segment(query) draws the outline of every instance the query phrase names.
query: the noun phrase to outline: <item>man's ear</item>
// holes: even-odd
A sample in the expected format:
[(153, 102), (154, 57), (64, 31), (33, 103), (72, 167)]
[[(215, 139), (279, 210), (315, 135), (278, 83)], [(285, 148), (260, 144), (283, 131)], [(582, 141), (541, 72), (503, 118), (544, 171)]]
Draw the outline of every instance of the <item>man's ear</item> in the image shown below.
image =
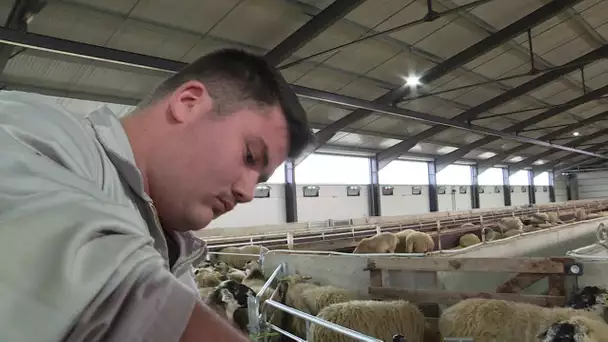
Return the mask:
[(194, 79), (183, 84), (172, 93), (169, 99), (169, 108), (172, 119), (179, 123), (186, 123), (199, 120), (202, 115), (208, 115), (213, 106), (213, 101), (203, 83)]

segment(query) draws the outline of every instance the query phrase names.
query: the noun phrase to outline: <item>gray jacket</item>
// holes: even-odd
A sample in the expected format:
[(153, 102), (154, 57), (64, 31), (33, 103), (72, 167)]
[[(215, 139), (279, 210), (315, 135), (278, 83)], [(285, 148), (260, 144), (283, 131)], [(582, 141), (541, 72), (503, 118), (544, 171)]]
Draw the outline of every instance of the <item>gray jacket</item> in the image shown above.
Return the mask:
[(151, 199), (145, 194), (141, 175), (136, 167), (128, 139), (117, 118), (105, 107), (94, 112), (85, 118), (70, 114), (62, 108), (12, 92), (1, 92), (0, 97), (0, 249), (4, 262), (0, 263), (0, 341), (14, 342), (83, 341), (178, 341), (188, 321), (198, 295), (192, 276), (192, 262), (204, 256), (206, 244), (189, 233), (176, 233), (175, 238), (180, 247), (180, 255), (173, 268), (169, 269), (167, 245)]

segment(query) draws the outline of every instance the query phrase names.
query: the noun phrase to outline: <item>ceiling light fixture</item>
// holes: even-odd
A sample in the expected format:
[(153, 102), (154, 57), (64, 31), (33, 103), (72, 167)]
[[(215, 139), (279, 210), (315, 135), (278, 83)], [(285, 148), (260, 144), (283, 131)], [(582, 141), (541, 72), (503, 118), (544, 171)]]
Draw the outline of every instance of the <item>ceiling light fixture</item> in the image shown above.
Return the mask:
[(405, 80), (407, 85), (412, 87), (417, 86), (420, 84), (420, 78), (417, 76), (412, 75), (407, 77), (406, 78)]
[(581, 134), (578, 132), (573, 132), (573, 136), (578, 136)]

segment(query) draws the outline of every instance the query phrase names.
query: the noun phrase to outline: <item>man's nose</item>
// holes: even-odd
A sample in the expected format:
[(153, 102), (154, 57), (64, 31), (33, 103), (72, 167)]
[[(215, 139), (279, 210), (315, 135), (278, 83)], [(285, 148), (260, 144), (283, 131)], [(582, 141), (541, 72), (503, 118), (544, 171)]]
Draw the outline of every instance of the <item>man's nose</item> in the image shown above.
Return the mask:
[(255, 172), (249, 172), (241, 178), (239, 182), (235, 185), (233, 190), (236, 202), (239, 203), (245, 203), (249, 202), (253, 200), (256, 186), (258, 182), (259, 177), (259, 173)]

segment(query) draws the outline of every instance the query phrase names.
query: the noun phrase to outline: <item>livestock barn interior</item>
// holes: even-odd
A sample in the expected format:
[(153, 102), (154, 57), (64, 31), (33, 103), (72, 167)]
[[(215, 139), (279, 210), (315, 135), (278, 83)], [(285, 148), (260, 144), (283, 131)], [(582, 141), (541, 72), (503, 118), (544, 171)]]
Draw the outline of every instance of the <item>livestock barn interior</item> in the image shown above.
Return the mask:
[[(195, 270), (202, 296), (226, 279), (237, 279), (258, 293), (247, 301), (245, 322), (234, 322), (255, 341), (606, 341), (608, 326), (602, 313), (608, 302), (608, 269), (602, 225), (608, 224), (608, 60), (608, 0), (56, 0), (1, 0), (0, 10), (6, 23), (0, 28), (2, 91), (39, 99), (83, 116), (104, 105), (120, 117), (126, 114), (164, 79), (201, 55), (223, 48), (237, 48), (263, 55), (280, 69), (306, 109), (318, 142), (297, 159), (285, 161), (266, 183), (257, 185), (254, 201), (240, 205), (197, 233), (210, 247), (209, 261)], [(532, 312), (526, 323), (510, 318), (525, 310)], [(587, 339), (562, 335), (566, 325)], [(496, 312), (503, 315), (498, 326), (492, 316)]]

